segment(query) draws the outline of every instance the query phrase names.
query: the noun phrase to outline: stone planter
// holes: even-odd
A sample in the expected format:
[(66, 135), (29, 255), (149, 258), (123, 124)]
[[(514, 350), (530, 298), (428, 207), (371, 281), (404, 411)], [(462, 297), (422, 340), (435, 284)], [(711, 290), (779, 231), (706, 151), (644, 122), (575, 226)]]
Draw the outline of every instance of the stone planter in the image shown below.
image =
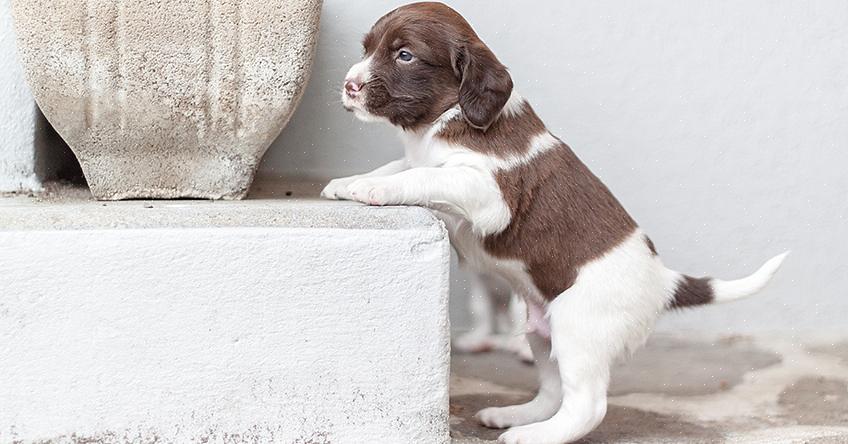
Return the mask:
[(287, 123), (300, 98), (309, 77), (319, 25), (322, 0), (189, 0), (146, 2), (126, 0), (12, 0), (20, 56), (24, 64), (27, 80), (41, 109), (77, 155), (96, 199), (174, 198), (239, 199), (246, 195), (262, 156)]

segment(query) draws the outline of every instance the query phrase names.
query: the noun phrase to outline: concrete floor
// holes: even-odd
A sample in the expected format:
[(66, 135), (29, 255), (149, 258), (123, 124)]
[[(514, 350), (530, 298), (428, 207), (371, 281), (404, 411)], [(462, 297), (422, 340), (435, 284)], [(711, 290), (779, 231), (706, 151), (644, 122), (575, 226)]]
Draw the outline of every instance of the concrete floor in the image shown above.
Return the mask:
[[(657, 336), (630, 360), (614, 368), (607, 417), (599, 428), (580, 443), (848, 443), (848, 342), (826, 341), (803, 343), (773, 339), (764, 340), (742, 337), (729, 337), (714, 341), (704, 341)], [(475, 444), (495, 441), (502, 431), (486, 429), (475, 422), (473, 415), (482, 407), (507, 405), (530, 400), (536, 387), (534, 368), (507, 354), (489, 353), (476, 355), (455, 355), (452, 363), (451, 412), (452, 435), (456, 444)]]

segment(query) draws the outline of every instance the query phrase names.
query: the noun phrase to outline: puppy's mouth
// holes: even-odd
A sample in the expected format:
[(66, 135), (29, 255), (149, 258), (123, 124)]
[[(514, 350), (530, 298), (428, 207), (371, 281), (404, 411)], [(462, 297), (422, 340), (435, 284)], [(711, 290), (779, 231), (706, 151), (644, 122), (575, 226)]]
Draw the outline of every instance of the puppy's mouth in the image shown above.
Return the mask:
[(348, 101), (343, 101), (342, 105), (345, 111), (353, 113), (358, 117), (362, 114), (369, 114), (364, 108), (363, 106), (357, 103)]
[(343, 100), (342, 105), (345, 111), (352, 113), (361, 120), (364, 120), (371, 114), (366, 111), (364, 106), (356, 101), (349, 98), (343, 93)]
[(360, 111), (364, 111), (364, 107), (363, 104), (359, 103), (359, 99), (363, 96), (361, 95), (357, 97), (352, 97), (343, 89), (341, 93), (342, 99), (342, 105), (345, 110), (349, 112), (354, 112), (358, 110)]
[(342, 90), (342, 105), (345, 110), (353, 113), (356, 118), (365, 122), (380, 122), (386, 120), (368, 111), (365, 104), (366, 100), (366, 94), (363, 90), (354, 96), (349, 95), (346, 91)]

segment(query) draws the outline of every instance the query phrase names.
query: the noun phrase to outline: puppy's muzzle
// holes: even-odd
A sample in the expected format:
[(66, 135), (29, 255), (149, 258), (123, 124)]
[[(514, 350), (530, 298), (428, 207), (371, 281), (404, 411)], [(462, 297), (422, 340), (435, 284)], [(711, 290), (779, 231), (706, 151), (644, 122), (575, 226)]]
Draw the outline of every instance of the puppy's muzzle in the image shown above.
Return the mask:
[(364, 87), (364, 82), (358, 79), (353, 78), (345, 79), (344, 86), (345, 93), (349, 98), (354, 99), (358, 96)]

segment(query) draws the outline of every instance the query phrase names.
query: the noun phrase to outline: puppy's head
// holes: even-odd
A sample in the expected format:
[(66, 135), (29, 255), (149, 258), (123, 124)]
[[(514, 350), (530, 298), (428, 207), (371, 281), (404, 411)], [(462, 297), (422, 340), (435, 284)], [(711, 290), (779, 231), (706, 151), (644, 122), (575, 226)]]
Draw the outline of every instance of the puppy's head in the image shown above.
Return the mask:
[(507, 70), (481, 40), (463, 17), (446, 5), (434, 2), (421, 2), (400, 7), (381, 18), (363, 39), (364, 59), (352, 67), (346, 77), (342, 95), (344, 107), (366, 122), (384, 120), (405, 129), (415, 129), (432, 123), (444, 112), (458, 104), (464, 117), (471, 126), (485, 131), (496, 119), (512, 94), (513, 82)]

